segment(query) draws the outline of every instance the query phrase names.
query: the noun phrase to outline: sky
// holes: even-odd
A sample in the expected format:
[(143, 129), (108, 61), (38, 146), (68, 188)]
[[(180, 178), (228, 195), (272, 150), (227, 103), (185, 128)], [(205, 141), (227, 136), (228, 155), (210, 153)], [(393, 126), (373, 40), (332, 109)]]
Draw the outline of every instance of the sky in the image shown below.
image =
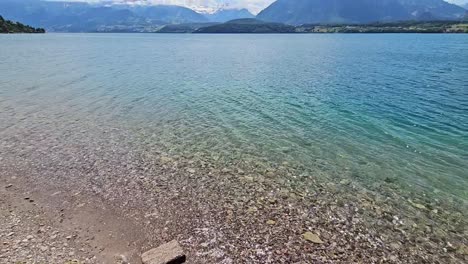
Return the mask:
[[(270, 4), (276, 0), (70, 0), (73, 1), (96, 2), (110, 1), (114, 2), (141, 3), (161, 4), (172, 5), (176, 5), (185, 6), (193, 9), (199, 11), (205, 11), (209, 12), (223, 7), (226, 8), (246, 8), (255, 14), (259, 12)], [(449, 2), (460, 4), (468, 3), (468, 0), (446, 0)]]

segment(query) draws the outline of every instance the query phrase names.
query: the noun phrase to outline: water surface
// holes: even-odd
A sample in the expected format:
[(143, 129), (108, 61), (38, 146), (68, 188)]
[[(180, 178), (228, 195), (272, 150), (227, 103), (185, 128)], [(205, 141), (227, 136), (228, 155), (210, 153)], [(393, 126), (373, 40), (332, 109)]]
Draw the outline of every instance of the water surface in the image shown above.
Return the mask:
[(241, 161), (294, 167), (296, 175), (341, 179), (346, 179), (370, 188), (375, 182), (389, 181), (400, 184), (403, 189), (442, 194), (467, 200), (468, 196), (468, 35), (429, 35), (409, 34), (365, 35), (194, 35), (109, 34), (48, 34), (44, 35), (0, 35), (0, 136), (5, 140), (19, 133), (46, 134), (52, 123), (73, 123), (73, 132), (58, 126), (53, 132), (62, 135), (64, 144), (68, 144), (66, 135), (87, 129), (89, 120), (102, 126), (124, 128), (129, 133), (138, 135), (138, 144), (150, 148), (156, 145), (175, 155), (203, 154), (219, 165)]

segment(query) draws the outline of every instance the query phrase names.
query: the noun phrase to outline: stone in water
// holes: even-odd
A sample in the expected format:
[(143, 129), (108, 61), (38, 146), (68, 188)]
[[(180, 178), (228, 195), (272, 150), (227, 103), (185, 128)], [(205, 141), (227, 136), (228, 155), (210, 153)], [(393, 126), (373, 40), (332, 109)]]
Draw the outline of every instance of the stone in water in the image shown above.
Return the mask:
[(157, 248), (152, 249), (142, 254), (142, 260), (144, 264), (180, 264), (186, 262), (186, 257), (182, 249), (177, 241), (175, 240), (170, 242), (162, 245)]

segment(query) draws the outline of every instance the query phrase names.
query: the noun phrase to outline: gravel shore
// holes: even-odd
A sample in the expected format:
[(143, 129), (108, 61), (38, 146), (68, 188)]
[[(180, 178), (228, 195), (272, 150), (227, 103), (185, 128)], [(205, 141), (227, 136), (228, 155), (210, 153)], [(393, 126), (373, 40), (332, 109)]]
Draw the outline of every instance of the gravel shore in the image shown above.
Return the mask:
[[(27, 183), (14, 177), (8, 178), (1, 177), (8, 184), (0, 189), (0, 242), (2, 246), (0, 253), (0, 263), (128, 263), (140, 263), (139, 253), (136, 244), (142, 235), (139, 229), (134, 224), (119, 217), (97, 200), (89, 204), (90, 199), (82, 200), (78, 192), (69, 196), (51, 189), (35, 188), (33, 183)], [(133, 241), (133, 244), (127, 241)]]
[(300, 169), (288, 163), (267, 166), (242, 160), (220, 165), (201, 155), (176, 155), (145, 145), (132, 145), (129, 134), (93, 127), (89, 131), (69, 133), (64, 141), (63, 134), (51, 130), (45, 133), (4, 133), (0, 145), (1, 158), (0, 175), (2, 185), (1, 222), (0, 229), (2, 248), (0, 262), (55, 263), (77, 260), (87, 263), (109, 263), (120, 262), (138, 263), (140, 254), (167, 241), (178, 240), (187, 254), (188, 263), (465, 263), (468, 259), (468, 236), (465, 204), (459, 201), (414, 193), (408, 196), (400, 191), (399, 185), (390, 180), (376, 183), (373, 189), (367, 189), (347, 179), (330, 179), (308, 174), (297, 174)]

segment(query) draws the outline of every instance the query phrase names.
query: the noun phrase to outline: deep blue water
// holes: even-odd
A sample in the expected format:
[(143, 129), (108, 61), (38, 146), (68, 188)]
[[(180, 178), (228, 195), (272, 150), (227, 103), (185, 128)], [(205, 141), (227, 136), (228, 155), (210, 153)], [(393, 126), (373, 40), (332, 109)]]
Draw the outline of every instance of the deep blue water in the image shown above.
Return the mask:
[(468, 199), (468, 35), (424, 35), (418, 34), (352, 35), (194, 35), (85, 34), (48, 34), (44, 35), (0, 35), (0, 135), (6, 136), (16, 129), (40, 132), (44, 116), (53, 120), (66, 120), (82, 116), (111, 127), (115, 124), (128, 126), (129, 130), (142, 135), (142, 146), (157, 140), (175, 153), (203, 153), (223, 162), (242, 160), (293, 165), (326, 177), (348, 178), (353, 181), (368, 184), (387, 179), (428, 192), (440, 192)]

